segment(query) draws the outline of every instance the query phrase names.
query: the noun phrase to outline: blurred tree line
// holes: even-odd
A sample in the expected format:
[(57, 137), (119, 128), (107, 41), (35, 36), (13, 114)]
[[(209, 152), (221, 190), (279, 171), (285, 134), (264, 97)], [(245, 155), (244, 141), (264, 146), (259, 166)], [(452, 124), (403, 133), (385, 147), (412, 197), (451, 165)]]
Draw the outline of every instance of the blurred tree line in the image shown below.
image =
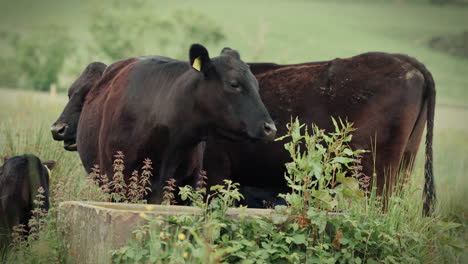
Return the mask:
[[(126, 1), (122, 0), (111, 0), (110, 5), (108, 1), (95, 3), (90, 8), (89, 23), (86, 23), (88, 36), (71, 36), (68, 29), (62, 26), (54, 25), (32, 28), (27, 34), (16, 32), (0, 32), (0, 48), (5, 51), (0, 56), (0, 87), (31, 89), (43, 91), (47, 91), (52, 84), (56, 84), (62, 89), (67, 89), (68, 86), (89, 63), (96, 60), (109, 64), (119, 59), (137, 56), (158, 54), (186, 60), (188, 47), (192, 43), (198, 42), (206, 45), (210, 49), (216, 48), (225, 38), (222, 27), (212, 19), (202, 12), (190, 9), (177, 9), (163, 13), (154, 6), (154, 2), (147, 0)], [(466, 32), (460, 35), (448, 36), (436, 36), (427, 42), (430, 47), (458, 56), (468, 56), (468, 40)], [(435, 4), (459, 4), (468, 3), (468, 0), (386, 0), (390, 1), (413, 2), (429, 2)], [(264, 36), (266, 28), (259, 28), (258, 39), (253, 39), (252, 50), (256, 53), (262, 52)]]
[[(189, 44), (198, 42), (210, 47), (218, 45), (225, 37), (221, 27), (205, 14), (191, 9), (176, 9), (164, 15), (157, 13), (149, 1), (141, 0), (135, 1), (113, 0), (111, 6), (93, 6), (88, 30), (92, 40), (86, 45), (79, 44), (71, 37), (63, 26), (53, 25), (45, 27), (36, 28), (33, 33), (23, 34), (16, 32), (0, 32), (0, 38), (8, 51), (0, 59), (0, 87), (31, 89), (43, 91), (47, 91), (52, 84), (58, 84), (59, 78), (64, 71), (64, 66), (70, 65), (68, 71), (72, 78), (77, 78), (80, 72), (85, 68), (87, 64), (95, 60), (102, 60), (107, 64), (125, 58), (146, 55), (161, 55), (186, 60)], [(85, 49), (85, 53), (93, 55), (87, 57), (80, 54), (79, 49)]]
[(428, 0), (432, 3), (437, 4), (468, 4), (468, 0)]
[(45, 91), (49, 90), (50, 85), (58, 82), (58, 74), (63, 66), (66, 55), (70, 52), (71, 46), (71, 42), (65, 33), (63, 28), (56, 26), (52, 26), (38, 30), (26, 36), (11, 32), (3, 32), (1, 36), (13, 51), (11, 55), (0, 58), (1, 65), (3, 65), (0, 76), (0, 86), (7, 87), (30, 87), (36, 90)]

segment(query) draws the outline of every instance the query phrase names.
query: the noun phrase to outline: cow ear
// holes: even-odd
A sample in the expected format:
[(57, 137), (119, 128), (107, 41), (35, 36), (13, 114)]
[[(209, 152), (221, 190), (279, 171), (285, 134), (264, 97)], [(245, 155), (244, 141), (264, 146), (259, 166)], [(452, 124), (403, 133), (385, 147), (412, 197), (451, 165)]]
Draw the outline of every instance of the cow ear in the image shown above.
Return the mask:
[(4, 162), (5, 162), (12, 157), (10, 156), (4, 156)]
[(237, 51), (232, 49), (228, 47), (226, 47), (221, 51), (221, 55), (225, 55), (230, 56), (238, 60), (240, 60), (240, 55)]
[(55, 167), (56, 163), (54, 160), (46, 160), (48, 161), (43, 161), (42, 163), (45, 167), (46, 165), (48, 169), (51, 170)]
[(190, 65), (196, 70), (201, 72), (206, 73), (211, 63), (208, 52), (205, 47), (199, 44), (192, 44), (190, 48), (189, 53)]

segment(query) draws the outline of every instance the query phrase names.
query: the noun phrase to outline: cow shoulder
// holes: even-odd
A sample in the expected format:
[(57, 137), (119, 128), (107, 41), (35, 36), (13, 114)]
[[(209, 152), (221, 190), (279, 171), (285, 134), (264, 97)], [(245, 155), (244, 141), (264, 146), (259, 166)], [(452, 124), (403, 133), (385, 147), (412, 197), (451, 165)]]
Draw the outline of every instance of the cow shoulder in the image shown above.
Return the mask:
[(107, 91), (107, 89), (111, 88), (113, 83), (116, 78), (121, 78), (126, 76), (130, 70), (138, 60), (137, 58), (131, 58), (122, 60), (108, 66), (104, 71), (101, 77), (92, 88), (87, 95), (85, 101), (88, 105), (101, 96), (106, 97), (107, 93), (102, 91)]

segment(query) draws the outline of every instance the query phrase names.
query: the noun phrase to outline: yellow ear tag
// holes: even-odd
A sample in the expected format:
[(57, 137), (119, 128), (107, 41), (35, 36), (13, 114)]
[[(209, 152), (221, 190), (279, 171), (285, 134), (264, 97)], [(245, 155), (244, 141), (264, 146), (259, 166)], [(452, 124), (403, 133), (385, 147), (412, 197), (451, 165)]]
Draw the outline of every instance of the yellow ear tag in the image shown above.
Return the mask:
[(198, 71), (202, 70), (201, 69), (201, 61), (200, 57), (199, 57), (195, 58), (195, 59), (192, 66), (194, 68)]
[(47, 165), (43, 165), (46, 169), (49, 175), (49, 178), (53, 177), (52, 176), (51, 171), (48, 167)]

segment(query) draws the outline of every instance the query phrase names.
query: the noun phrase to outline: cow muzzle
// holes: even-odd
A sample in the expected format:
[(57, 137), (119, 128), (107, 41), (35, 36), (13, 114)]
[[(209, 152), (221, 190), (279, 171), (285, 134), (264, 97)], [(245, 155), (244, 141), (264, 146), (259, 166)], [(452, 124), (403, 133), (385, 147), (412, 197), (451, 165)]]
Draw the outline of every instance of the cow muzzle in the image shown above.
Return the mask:
[(263, 126), (263, 133), (264, 135), (262, 139), (269, 141), (270, 141), (274, 140), (276, 135), (277, 129), (274, 123), (272, 122), (265, 122)]
[(56, 124), (52, 125), (51, 130), (52, 135), (54, 140), (58, 141), (62, 141), (66, 138), (65, 137), (68, 127), (68, 125), (63, 123), (58, 123), (60, 124)]

